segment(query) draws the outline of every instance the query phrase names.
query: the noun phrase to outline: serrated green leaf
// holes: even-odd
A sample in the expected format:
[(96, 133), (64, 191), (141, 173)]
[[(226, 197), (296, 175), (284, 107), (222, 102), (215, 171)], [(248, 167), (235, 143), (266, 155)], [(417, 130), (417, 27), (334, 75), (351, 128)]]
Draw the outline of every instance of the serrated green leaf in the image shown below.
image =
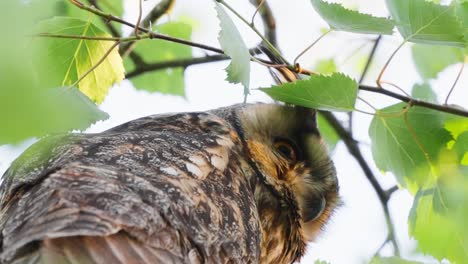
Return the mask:
[(423, 264), (422, 262), (405, 260), (398, 257), (374, 257), (370, 262), (370, 264)]
[[(184, 69), (180, 67), (179, 68), (163, 69), (156, 71), (151, 71), (131, 78), (130, 80), (135, 87), (140, 90), (145, 90), (151, 92), (159, 92), (165, 94), (170, 94), (184, 96), (185, 94)], [(181, 59), (189, 59), (193, 56), (191, 47), (162, 40), (151, 39), (139, 40), (132, 52), (136, 54), (147, 63), (156, 63)], [(184, 23), (178, 22), (171, 22), (153, 27), (157, 32), (181, 39), (190, 40), (192, 31), (190, 26)], [(124, 61), (127, 72), (131, 72), (136, 68), (132, 58), (126, 57)]]
[[(76, 39), (50, 38), (35, 38), (31, 45), (39, 52), (44, 51), (43, 55), (54, 61), (53, 67), (45, 69), (41, 64), (44, 57), (40, 57), (36, 64), (40, 72), (39, 76), (47, 78), (48, 86), (52, 87), (57, 86), (69, 86), (73, 84), (101, 60), (110, 49), (114, 43), (109, 41), (103, 41)], [(102, 102), (113, 84), (121, 81), (124, 77), (124, 69), (122, 60), (116, 46), (101, 64), (78, 83), (78, 88), (92, 100), (98, 103)], [(97, 37), (111, 37), (90, 22), (72, 18), (60, 17), (56, 17), (41, 22), (36, 30), (37, 33), (43, 33)], [(58, 74), (58, 78), (50, 78), (47, 74), (52, 71)]]
[(320, 132), (321, 135), (327, 145), (329, 150), (333, 151), (340, 139), (339, 135), (336, 132), (333, 128), (323, 116), (320, 112), (317, 115), (317, 121)]
[(401, 185), (405, 186), (409, 183), (415, 183), (419, 186), (425, 184), (427, 179), (431, 173), (432, 165), (430, 160), (436, 160), (439, 153), (452, 138), (449, 133), (444, 129), (443, 116), (439, 112), (415, 106), (410, 108), (407, 112), (407, 124), (403, 114), (403, 110), (406, 105), (405, 103), (398, 103), (378, 111), (373, 119), (369, 128), (369, 134), (371, 139), (373, 156), (377, 166), (384, 171), (390, 171), (394, 173)]
[(445, 6), (439, 5), (423, 0), (386, 0), (387, 6), (393, 18), (396, 22), (400, 34), (408, 41), (420, 43), (457, 46), (464, 47), (468, 44), (464, 39), (464, 28), (455, 14), (455, 9), (451, 6)]
[(455, 47), (429, 45), (417, 44), (412, 46), (412, 56), (415, 63), (416, 68), (421, 77), (425, 80), (436, 78), (439, 73), (449, 66), (456, 63), (463, 62), (464, 58), (463, 49)]
[(249, 94), (250, 72), (250, 53), (243, 39), (232, 20), (219, 3), (216, 3), (216, 9), (218, 18), (220, 22), (221, 30), (218, 37), (218, 40), (225, 53), (231, 58), (231, 62), (226, 69), (227, 73), (227, 81), (234, 83), (241, 83), (244, 87), (244, 93), (245, 95)]
[(337, 71), (337, 66), (334, 59), (333, 58), (331, 59), (325, 59), (319, 60), (316, 64), (314, 68), (315, 71), (322, 74), (330, 74)]
[(431, 87), (429, 83), (424, 83), (420, 84), (416, 84), (413, 86), (411, 94), (413, 98), (415, 98), (423, 100), (430, 102), (437, 103), (437, 96)]
[[(2, 84), (0, 92), (0, 144), (13, 143), (32, 137), (39, 137), (49, 133), (64, 132), (75, 129), (84, 129), (98, 120), (102, 120), (108, 117), (106, 113), (102, 112), (85, 96), (75, 88), (55, 88), (55, 85), (51, 86), (47, 78), (55, 79), (60, 78), (53, 69), (56, 59), (48, 55), (47, 50), (31, 48), (30, 30), (38, 19), (47, 14), (52, 1), (43, 0), (41, 5), (33, 7), (25, 4), (21, 1), (0, 1), (0, 8), (4, 13), (0, 18), (0, 23), (5, 24), (15, 21), (15, 27), (6, 27), (3, 33), (7, 40), (0, 43), (0, 77)], [(29, 62), (37, 60), (41, 59), (40, 69)], [(47, 70), (46, 75), (41, 77), (43, 70)]]
[(268, 94), (273, 99), (288, 103), (322, 110), (343, 111), (352, 111), (357, 97), (358, 83), (352, 79), (341, 73), (335, 73), (330, 76), (320, 75), (314, 75), (310, 78), (306, 80), (301, 80), (291, 83), (285, 83), (281, 85), (272, 86), (271, 88), (260, 88), (260, 90)]
[(328, 3), (321, 0), (310, 0), (314, 8), (329, 25), (332, 29), (337, 30), (359, 33), (374, 34), (385, 34), (390, 35), (393, 33), (394, 23), (393, 21), (382, 17), (375, 17), (371, 15), (361, 13), (344, 8), (342, 5), (334, 3)]

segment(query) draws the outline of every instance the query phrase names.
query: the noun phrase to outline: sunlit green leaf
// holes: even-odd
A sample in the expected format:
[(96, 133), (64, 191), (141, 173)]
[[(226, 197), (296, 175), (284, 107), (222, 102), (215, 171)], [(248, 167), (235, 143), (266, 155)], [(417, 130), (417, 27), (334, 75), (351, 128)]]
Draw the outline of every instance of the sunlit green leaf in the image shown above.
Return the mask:
[(234, 83), (241, 83), (244, 87), (244, 93), (246, 96), (249, 92), (250, 74), (250, 54), (248, 49), (235, 25), (229, 16), (220, 4), (216, 2), (216, 9), (218, 18), (220, 21), (221, 30), (218, 37), (218, 40), (225, 53), (232, 59), (230, 65), (226, 68), (227, 74), (227, 81)]
[(427, 253), (441, 260), (445, 258), (457, 263), (467, 263), (468, 259), (468, 252), (465, 250), (468, 245), (468, 230), (466, 227), (466, 217), (468, 217), (468, 197), (466, 194), (468, 191), (468, 183), (467, 179), (468, 175), (464, 175), (456, 158), (449, 151), (441, 155), (439, 161), (435, 161), (434, 165), (438, 180), (431, 184), (427, 184), (417, 193), (409, 216), (410, 234), (418, 240), (418, 249), (424, 253)]
[(455, 47), (440, 46), (417, 44), (412, 46), (412, 55), (417, 69), (422, 78), (426, 80), (429, 79), (436, 78), (439, 73), (449, 66), (456, 63), (463, 62), (464, 58), (463, 50), (459, 48)]
[(393, 21), (382, 17), (377, 17), (344, 8), (342, 5), (334, 3), (330, 3), (320, 0), (310, 0), (314, 8), (329, 25), (332, 29), (337, 30), (359, 33), (382, 34), (386, 34), (390, 35), (393, 33), (394, 23)]
[(412, 97), (430, 102), (436, 103), (437, 101), (437, 96), (431, 87), (429, 83), (424, 83), (420, 84), (415, 84), (412, 89), (412, 94), (411, 92)]
[(266, 93), (274, 99), (288, 103), (323, 110), (345, 111), (349, 111), (353, 110), (357, 95), (358, 86), (357, 82), (343, 74), (339, 73), (335, 73), (330, 76), (318, 75), (314, 75), (310, 78), (306, 80), (301, 80), (291, 83), (286, 83), (268, 88), (261, 88), (260, 90)]
[(337, 143), (339, 142), (340, 138), (339, 136), (333, 128), (323, 116), (321, 113), (318, 113), (317, 116), (318, 128), (319, 126), (320, 133), (328, 147), (329, 151), (333, 151)]
[(396, 22), (399, 31), (404, 38), (409, 41), (414, 42), (465, 47), (467, 43), (464, 39), (464, 30), (462, 25), (456, 15), (453, 6), (444, 6), (436, 4), (423, 0), (386, 0), (387, 5), (393, 18)]
[(463, 28), (464, 28), (464, 37), (465, 43), (468, 43), (468, 1), (456, 1), (452, 3), (454, 5), (455, 11), (456, 16), (457, 16), (461, 23)]
[(423, 264), (422, 262), (405, 260), (398, 257), (374, 257), (370, 262), (370, 264)]
[(390, 171), (394, 173), (401, 184), (405, 186), (407, 182), (414, 182), (420, 186), (425, 183), (431, 172), (431, 161), (436, 159), (441, 149), (445, 148), (447, 142), (451, 140), (449, 132), (444, 129), (443, 117), (439, 112), (432, 110), (419, 107), (412, 107), (407, 111), (406, 120), (403, 111), (406, 105), (405, 103), (399, 103), (379, 110), (373, 119), (369, 128), (369, 133), (372, 143), (372, 153), (377, 166), (384, 171)]
[[(181, 66), (176, 68), (162, 68), (157, 71), (150, 71), (140, 75), (130, 78), (131, 81), (136, 88), (140, 90), (145, 90), (151, 92), (158, 92), (166, 94), (181, 95), (185, 95), (184, 69)], [(160, 63), (167, 61), (171, 61), (179, 59), (188, 59), (192, 57), (192, 50), (190, 46), (178, 44), (162, 40), (150, 39), (138, 41), (133, 51), (140, 59), (149, 64)], [(153, 27), (157, 32), (181, 39), (190, 40), (192, 31), (190, 26), (184, 23), (176, 22), (171, 22), (164, 24)], [(131, 57), (126, 57), (124, 62), (127, 72), (129, 73), (136, 69), (135, 63)]]
[[(92, 67), (96, 65), (113, 46), (115, 42), (77, 39), (49, 38), (35, 38), (32, 44), (38, 52), (43, 51), (43, 56), (47, 57), (55, 62), (52, 68), (44, 68), (41, 64), (44, 57), (40, 57), (36, 65), (41, 72), (40, 77), (45, 77), (51, 87), (56, 86), (68, 86), (73, 84), (88, 72)], [(118, 48), (116, 46), (109, 54), (101, 64), (78, 83), (78, 88), (85, 94), (94, 101), (98, 103), (102, 102), (113, 84), (121, 81), (124, 77), (124, 70), (122, 60), (118, 52)], [(109, 35), (98, 28), (90, 22), (72, 18), (60, 17), (56, 17), (41, 22), (36, 30), (37, 33), (44, 33), (96, 37), (111, 37)], [(58, 78), (51, 78), (47, 74), (52, 71), (58, 74)]]

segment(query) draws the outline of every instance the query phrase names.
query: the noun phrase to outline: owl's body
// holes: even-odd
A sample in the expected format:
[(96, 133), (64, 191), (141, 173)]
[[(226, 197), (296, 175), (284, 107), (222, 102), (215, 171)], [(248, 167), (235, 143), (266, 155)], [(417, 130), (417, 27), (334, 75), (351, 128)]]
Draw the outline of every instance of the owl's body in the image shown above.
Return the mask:
[[(308, 111), (285, 106), (261, 104), (257, 105), (241, 105), (200, 113), (186, 113), (151, 116), (135, 120), (98, 134), (75, 134), (64, 136), (52, 136), (33, 146), (20, 157), (5, 174), (1, 188), (1, 214), (0, 219), (1, 241), (0, 262), (5, 263), (258, 263), (288, 263), (298, 260), (304, 254), (306, 242), (314, 238), (337, 204), (338, 188), (333, 166), (319, 138), (314, 122), (305, 120), (313, 117)], [(298, 146), (307, 145), (300, 153), (289, 153), (288, 145), (281, 145), (283, 138), (293, 138)]]

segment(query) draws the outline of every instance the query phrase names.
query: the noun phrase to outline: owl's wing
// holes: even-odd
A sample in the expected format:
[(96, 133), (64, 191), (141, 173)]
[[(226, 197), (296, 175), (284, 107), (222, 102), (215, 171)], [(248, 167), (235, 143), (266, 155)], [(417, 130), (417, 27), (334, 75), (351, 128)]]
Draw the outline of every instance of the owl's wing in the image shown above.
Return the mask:
[(238, 135), (226, 122), (214, 115), (203, 113), (148, 117), (133, 121), (100, 134), (69, 136), (56, 146), (39, 148), (42, 152), (28, 151), (25, 157), (19, 158), (6, 174), (0, 190), (2, 196), (1, 205), (0, 228), (2, 232), (0, 259), (2, 263), (31, 261), (65, 263), (239, 263), (257, 262), (260, 251), (260, 228), (249, 181), (251, 170), (242, 157)]

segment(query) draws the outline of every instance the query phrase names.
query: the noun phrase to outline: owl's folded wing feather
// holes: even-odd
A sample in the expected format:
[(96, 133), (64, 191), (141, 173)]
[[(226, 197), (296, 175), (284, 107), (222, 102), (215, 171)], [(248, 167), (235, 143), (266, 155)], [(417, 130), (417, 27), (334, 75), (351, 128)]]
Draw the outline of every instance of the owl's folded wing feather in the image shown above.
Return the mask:
[(229, 262), (238, 263), (257, 262), (259, 255), (260, 229), (252, 195), (247, 180), (248, 167), (237, 157), (235, 135), (226, 124), (213, 115), (194, 113), (136, 120), (140, 130), (134, 131), (131, 124), (104, 133), (86, 136), (65, 145), (41, 168), (21, 175), (19, 168), (9, 172), (1, 187), (2, 198), (0, 224), (2, 235), (0, 262), (7, 263), (18, 261), (72, 263), (224, 263)]

